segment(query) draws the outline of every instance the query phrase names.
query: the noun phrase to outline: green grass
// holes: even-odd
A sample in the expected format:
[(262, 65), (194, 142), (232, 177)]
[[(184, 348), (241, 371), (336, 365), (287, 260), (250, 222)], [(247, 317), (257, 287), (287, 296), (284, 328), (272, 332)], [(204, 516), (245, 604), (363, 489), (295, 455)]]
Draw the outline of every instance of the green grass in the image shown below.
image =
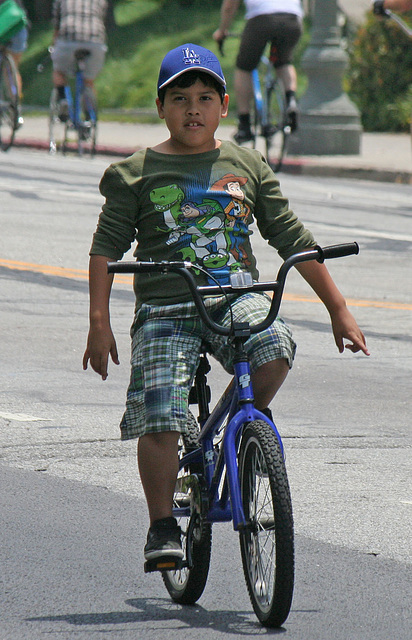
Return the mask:
[[(191, 7), (184, 7), (176, 0), (161, 2), (157, 0), (118, 0), (115, 6), (116, 28), (109, 33), (106, 63), (96, 82), (100, 109), (123, 109), (127, 110), (154, 109), (157, 77), (161, 61), (167, 51), (185, 42), (195, 42), (218, 53), (217, 45), (211, 37), (219, 22), (219, 2), (195, 2)], [(50, 24), (34, 25), (30, 33), (29, 46), (23, 57), (21, 68), (24, 88), (24, 104), (44, 107), (48, 105), (51, 86), (51, 62), (47, 54), (47, 47), (52, 43), (52, 30)], [(239, 41), (233, 38), (225, 42), (225, 56), (220, 60), (226, 77), (231, 98), (231, 113), (236, 109), (233, 93), (233, 72)], [(230, 29), (240, 34), (244, 23), (241, 11)], [(308, 39), (305, 35), (297, 53), (298, 60)], [(299, 94), (305, 89), (305, 79), (300, 77)], [(44, 62), (44, 72), (37, 73), (37, 65)], [(123, 116), (127, 119), (134, 118), (133, 113)]]

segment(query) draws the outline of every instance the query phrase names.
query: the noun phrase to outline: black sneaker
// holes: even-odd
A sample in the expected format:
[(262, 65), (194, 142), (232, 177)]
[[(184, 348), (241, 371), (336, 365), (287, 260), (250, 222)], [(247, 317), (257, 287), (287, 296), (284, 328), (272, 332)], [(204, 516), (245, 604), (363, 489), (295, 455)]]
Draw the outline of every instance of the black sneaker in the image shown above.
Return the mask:
[(237, 131), (234, 135), (233, 137), (236, 143), (240, 145), (247, 142), (251, 141), (255, 138), (250, 128), (243, 128), (239, 127)]
[(183, 552), (181, 542), (181, 530), (177, 523), (176, 519), (172, 517), (168, 517), (155, 521), (148, 531), (147, 542), (144, 549), (144, 556), (147, 561), (169, 558), (183, 559)]

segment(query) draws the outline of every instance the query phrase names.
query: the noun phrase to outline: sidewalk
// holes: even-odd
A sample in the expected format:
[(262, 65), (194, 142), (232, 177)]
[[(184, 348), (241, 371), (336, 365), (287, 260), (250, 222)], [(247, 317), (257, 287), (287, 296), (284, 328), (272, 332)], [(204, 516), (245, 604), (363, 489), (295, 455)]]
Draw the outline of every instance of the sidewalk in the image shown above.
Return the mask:
[[(336, 176), (408, 184), (412, 184), (412, 153), (411, 136), (407, 134), (375, 133), (363, 133), (361, 141), (361, 155), (313, 156), (295, 156), (286, 158), (283, 171), (303, 175)], [(100, 121), (98, 127), (98, 136), (97, 153), (102, 155), (126, 157), (141, 148), (155, 145), (167, 137), (167, 131), (164, 124), (136, 124)], [(16, 134), (15, 142), (16, 146), (48, 150), (48, 121), (46, 115), (39, 117), (26, 117), (24, 125)], [(235, 130), (233, 126), (222, 125), (217, 132), (220, 139), (231, 139)]]

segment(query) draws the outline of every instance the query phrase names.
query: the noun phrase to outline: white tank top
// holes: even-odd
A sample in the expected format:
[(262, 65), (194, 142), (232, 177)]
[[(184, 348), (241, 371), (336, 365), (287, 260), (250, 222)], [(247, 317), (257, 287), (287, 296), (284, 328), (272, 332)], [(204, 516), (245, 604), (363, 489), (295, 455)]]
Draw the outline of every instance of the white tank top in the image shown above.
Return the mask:
[(246, 7), (246, 20), (261, 15), (276, 13), (291, 13), (300, 17), (303, 17), (303, 9), (300, 0), (244, 0)]

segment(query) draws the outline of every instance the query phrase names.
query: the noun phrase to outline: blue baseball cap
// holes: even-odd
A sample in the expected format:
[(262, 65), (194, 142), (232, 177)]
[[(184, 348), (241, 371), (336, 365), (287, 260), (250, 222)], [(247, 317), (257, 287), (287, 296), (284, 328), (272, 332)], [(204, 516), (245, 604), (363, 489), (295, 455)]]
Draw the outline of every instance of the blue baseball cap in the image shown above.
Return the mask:
[(166, 86), (182, 74), (188, 71), (201, 71), (207, 73), (213, 77), (224, 87), (226, 87), (226, 82), (218, 59), (214, 53), (204, 47), (190, 43), (186, 43), (168, 52), (162, 62), (159, 74), (158, 83), (158, 91)]

